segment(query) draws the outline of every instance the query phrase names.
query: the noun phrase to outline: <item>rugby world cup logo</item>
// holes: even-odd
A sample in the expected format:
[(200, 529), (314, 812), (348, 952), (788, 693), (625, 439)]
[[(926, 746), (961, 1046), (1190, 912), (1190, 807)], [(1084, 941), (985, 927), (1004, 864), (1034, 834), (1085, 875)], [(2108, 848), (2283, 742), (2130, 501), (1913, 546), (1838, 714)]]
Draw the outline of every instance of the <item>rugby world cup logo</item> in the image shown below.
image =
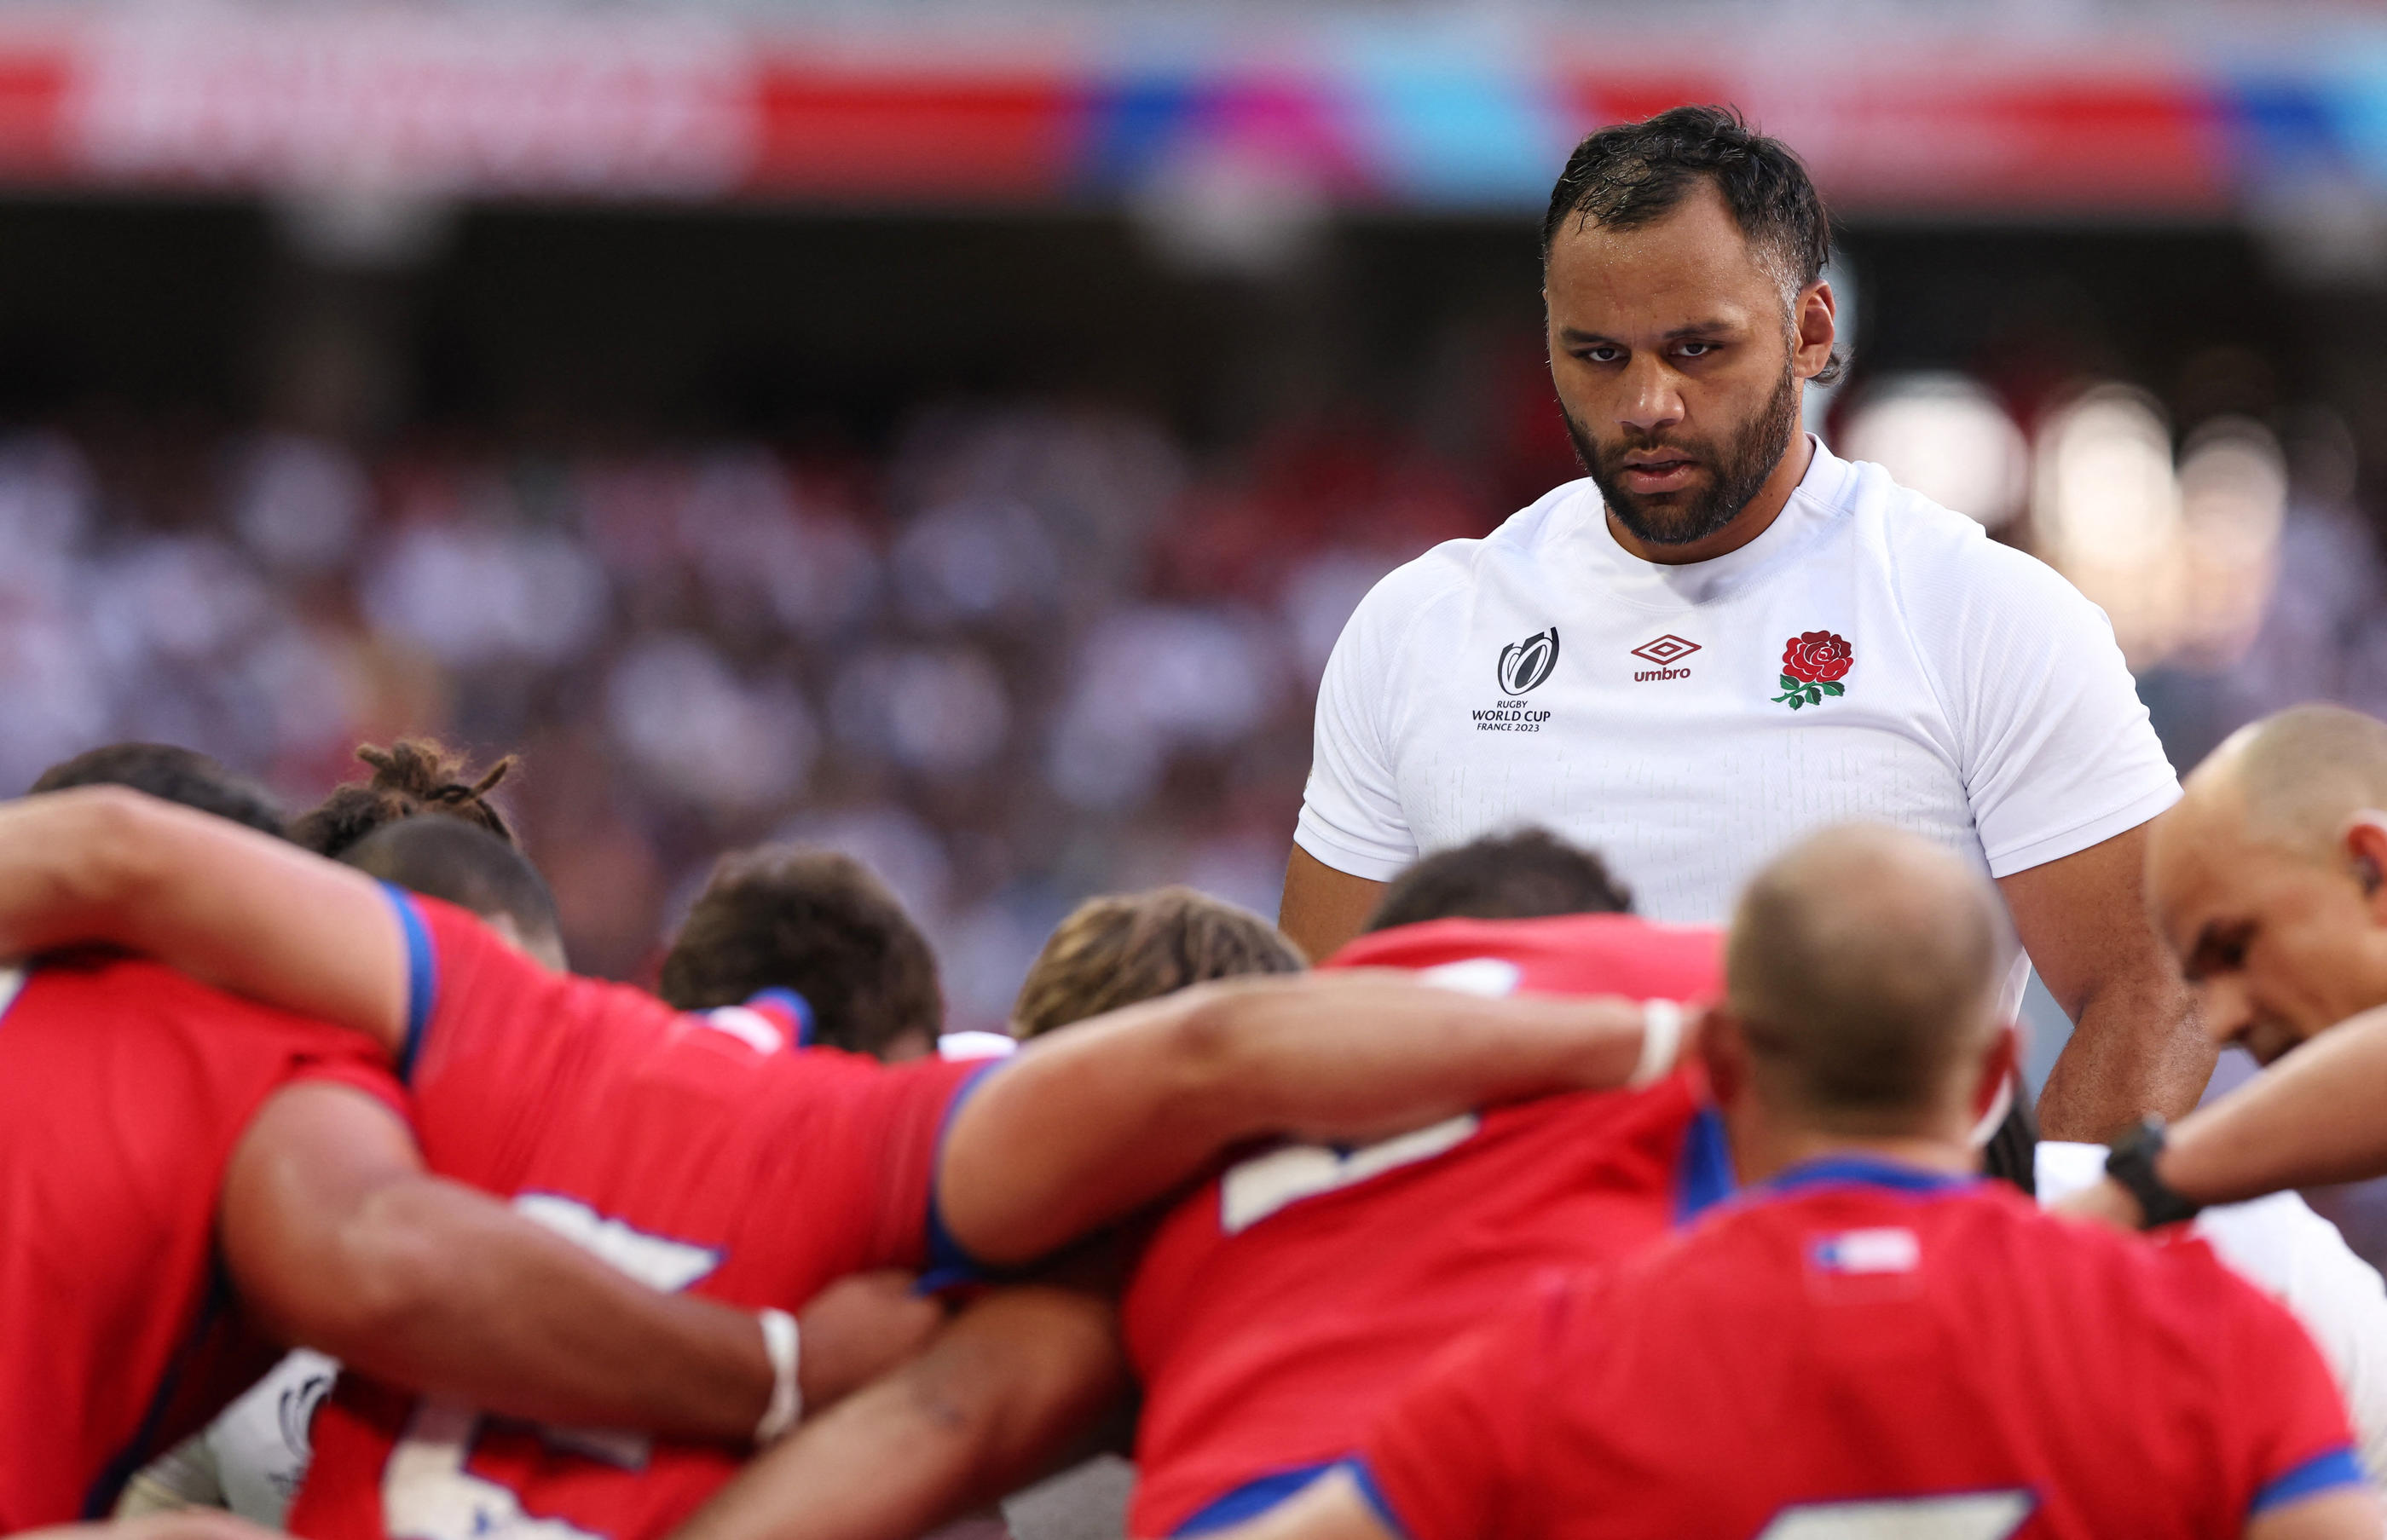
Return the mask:
[(1560, 638), (1554, 626), (1504, 648), (1499, 656), (1497, 671), (1498, 684), (1504, 696), (1523, 696), (1547, 680), (1554, 669), (1560, 654)]

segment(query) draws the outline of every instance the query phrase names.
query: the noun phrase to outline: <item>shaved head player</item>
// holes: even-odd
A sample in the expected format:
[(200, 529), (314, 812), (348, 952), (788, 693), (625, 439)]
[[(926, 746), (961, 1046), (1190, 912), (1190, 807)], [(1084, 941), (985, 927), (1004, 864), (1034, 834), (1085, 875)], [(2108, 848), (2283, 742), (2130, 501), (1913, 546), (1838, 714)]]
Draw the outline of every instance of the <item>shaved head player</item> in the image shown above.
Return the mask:
[(2203, 1016), (2216, 1041), (2236, 1042), (2273, 1068), (2167, 1130), (2144, 1124), (2117, 1144), (2108, 1180), (2071, 1202), (2078, 1209), (2127, 1223), (2167, 1223), (2192, 1218), (2202, 1207), (2301, 1186), (2387, 1175), (2387, 724), (2342, 707), (2311, 704), (2283, 712), (2236, 733), (2191, 776), (2183, 802), (2159, 820), (2150, 850), (2150, 892), (2159, 925), (2203, 1003)]
[(1653, 919), (1717, 925), (1753, 867), (1811, 829), (1862, 817), (1924, 834), (1998, 882), (2029, 956), (2078, 1029), (2049, 1081), (2040, 1113), (2051, 1135), (2098, 1138), (2149, 1110), (2180, 1114), (2196, 1102), (2213, 1061), (2139, 904), (2144, 827), (2179, 791), (2104, 617), (2054, 572), (1863, 464), (1842, 461), (1799, 428), (1804, 388), (1839, 369), (1827, 214), (1791, 150), (1716, 107), (1681, 107), (1585, 139), (1557, 182), (1542, 233), (1548, 355), (1558, 403), (1589, 476), (1555, 490), (1484, 538), (1443, 544), (1383, 580), (1350, 619), (1320, 687), (1314, 759), (1287, 876), (1281, 925), (1312, 956), (1326, 956), (1358, 929), (1387, 880), (1418, 855), (1529, 823), (1600, 852)]

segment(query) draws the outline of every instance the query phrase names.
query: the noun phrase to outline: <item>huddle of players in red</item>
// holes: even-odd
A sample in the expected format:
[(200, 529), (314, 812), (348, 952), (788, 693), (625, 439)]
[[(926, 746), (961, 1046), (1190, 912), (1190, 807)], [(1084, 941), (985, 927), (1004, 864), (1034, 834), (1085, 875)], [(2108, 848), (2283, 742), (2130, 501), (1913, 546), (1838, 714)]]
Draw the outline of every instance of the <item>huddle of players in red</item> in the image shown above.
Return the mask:
[[(1613, 914), (1408, 924), (1361, 938), (1312, 977), (1210, 985), (1074, 1026), (1006, 1060), (890, 1064), (805, 1045), (801, 998), (684, 1015), (637, 991), (545, 970), (462, 909), (386, 888), (218, 821), (122, 794), (77, 792), (0, 808), (0, 947), (39, 953), (0, 1024), (0, 1531), (102, 1516), (138, 1461), (203, 1420), (256, 1361), (243, 1267), (220, 1264), (218, 1226), (261, 1109), (291, 1086), (327, 1083), (404, 1119), (427, 1171), (512, 1205), (486, 1231), (499, 1249), (556, 1231), (683, 1310), (650, 1324), (673, 1353), (814, 1303), (838, 1280), (891, 1267), (968, 1286), (944, 1337), (872, 1392), (830, 1407), (862, 1373), (804, 1380), (768, 1324), (721, 1381), (726, 1409), (654, 1409), (621, 1386), (524, 1384), (485, 1417), (436, 1351), (372, 1359), (319, 1415), (297, 1533), (360, 1537), (853, 1535), (916, 1533), (1058, 1460), (1130, 1370), (1139, 1388), (1133, 1533), (1159, 1536), (1255, 1525), (1290, 1534), (1479, 1534), (2339, 1535), (2369, 1532), (2339, 1500), (2362, 1483), (2340, 1396), (2300, 1327), (2192, 1243), (2155, 1244), (2050, 1218), (2009, 1189), (1930, 1165), (1841, 1153), (1788, 1163), (1740, 1193), (1727, 1128), (1754, 1093), (1677, 1049), (1678, 1010), (1727, 993), (1724, 936)], [(1062, 1290), (1118, 1330), (1040, 1336), (1003, 1314), (1005, 1299)], [(1853, 836), (1864, 858), (1940, 894), (1962, 924), (1973, 901), (1914, 851)], [(778, 1429), (802, 1380), (809, 1426), (760, 1457), (708, 1425)], [(644, 1430), (596, 1434), (523, 1420), (626, 1405)], [(805, 1315), (801, 1353), (818, 1369), (850, 1318)], [(2011, 1067), (2008, 1038), (1961, 1067), (1985, 1096)], [(521, 858), (493, 838), (467, 856), (494, 879)], [(1106, 1258), (1036, 1266), (1089, 1236)], [(58, 950), (75, 942), (121, 946), (158, 961)], [(269, 1324), (309, 1337), (286, 1303)]]

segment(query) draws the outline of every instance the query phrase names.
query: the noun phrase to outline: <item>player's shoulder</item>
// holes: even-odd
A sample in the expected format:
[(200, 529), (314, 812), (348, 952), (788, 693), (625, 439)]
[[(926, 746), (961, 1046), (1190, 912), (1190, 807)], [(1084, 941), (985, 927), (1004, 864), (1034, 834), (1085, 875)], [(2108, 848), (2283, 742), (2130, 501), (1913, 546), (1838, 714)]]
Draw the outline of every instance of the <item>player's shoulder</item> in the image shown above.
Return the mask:
[(1591, 484), (1585, 480), (1561, 485), (1505, 520), (1487, 536), (1443, 541), (1391, 571), (1371, 588), (1354, 614), (1353, 625), (1409, 629), (1447, 604), (1452, 613), (1463, 613), (1463, 599), (1497, 571), (1512, 569), (1528, 574), (1547, 568), (1543, 557), (1569, 530), (1574, 502)]
[[(767, 1090), (757, 1094), (786, 1108), (848, 1109), (872, 1119), (901, 1117), (905, 1108), (940, 1120), (957, 1096), (1007, 1066), (1009, 1055), (948, 1059), (938, 1055), (889, 1064), (869, 1055), (825, 1046), (795, 1047), (764, 1055)], [(690, 1028), (712, 1027), (718, 1013), (701, 1013), (684, 1018)], [(700, 1031), (688, 1034), (700, 1039), (711, 1034)]]
[(1445, 919), (1396, 928), (1358, 939), (1331, 958), (1327, 966), (1394, 967), (1433, 973), (1440, 983), (1482, 993), (1621, 994), (1635, 997), (1706, 998), (1718, 989), (1722, 934), (1713, 927), (1666, 924), (1623, 913), (1509, 920)]
[(2088, 611), (2092, 607), (2065, 578), (2030, 553), (1991, 537), (1977, 521), (1944, 507), (1921, 493), (1899, 484), (1886, 468), (1869, 461), (1845, 462), (1846, 480), (1838, 500), (1853, 519), (1861, 537), (1876, 549), (1889, 567), (1911, 615), (1944, 621), (1966, 613), (2022, 612), (2041, 617), (2052, 609)]
[(587, 1067), (615, 1063), (668, 1035), (681, 1015), (660, 998), (628, 984), (549, 969), (515, 949), (473, 914), (436, 901), (403, 894), (399, 906), (409, 927), (409, 1058), (425, 1078), (470, 1061), (537, 1059)]
[(152, 1021), (197, 1032), (199, 1042), (222, 1041), (227, 1048), (248, 1039), (220, 1039), (214, 1029), (230, 1025), (322, 1039), (333, 1043), (366, 1045), (368, 1040), (326, 1023), (226, 991), (148, 959), (88, 952), (48, 959), (30, 967), (0, 974), (0, 990), (12, 1012), (29, 1017), (55, 1011), (83, 1016), (99, 1004), (112, 1012), (134, 1012)]
[[(2284, 1297), (2319, 1273), (2350, 1268), (2357, 1280), (2367, 1273), (2376, 1288), (2376, 1273), (2347, 1248), (2340, 1232), (2292, 1191), (2207, 1208), (2197, 1217), (2193, 1226), (2222, 1261), (2274, 1296)], [(2035, 1148), (2035, 1186), (2041, 1204), (2052, 1204), (2092, 1186), (2104, 1177), (2105, 1146), (2042, 1139)]]
[(2272, 1301), (2228, 1264), (2204, 1236), (2186, 1227), (2146, 1237), (2044, 1208), (2001, 1183), (1983, 1181), (1978, 1204), (2014, 1240), (2015, 1250), (2036, 1271), (2068, 1274), (2094, 1292), (2082, 1297), (2127, 1297), (2140, 1306), (2139, 1318), (2159, 1326), (2167, 1322), (2192, 1323), (2218, 1313), (2252, 1312), (2268, 1318), (2279, 1310)]

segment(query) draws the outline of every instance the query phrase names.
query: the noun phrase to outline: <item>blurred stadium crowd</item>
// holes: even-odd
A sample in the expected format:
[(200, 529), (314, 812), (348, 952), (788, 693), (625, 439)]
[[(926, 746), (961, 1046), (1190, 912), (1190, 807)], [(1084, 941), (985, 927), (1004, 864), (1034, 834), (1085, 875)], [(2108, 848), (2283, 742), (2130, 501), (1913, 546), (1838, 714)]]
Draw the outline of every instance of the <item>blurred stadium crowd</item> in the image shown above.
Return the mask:
[[(356, 773), (353, 746), (417, 731), (524, 758), (524, 836), (554, 881), (577, 967), (639, 976), (718, 851), (774, 836), (839, 847), (882, 872), (938, 941), (954, 1029), (998, 1027), (1044, 934), (1080, 897), (1181, 880), (1270, 915), (1309, 751), (1311, 701), (1329, 648), (1371, 582), (1434, 540), (1479, 534), (1572, 470), (1553, 411), (1519, 400), (1522, 431), (1489, 466), (1440, 460), (1405, 435), (1328, 420), (1278, 431), (1242, 454), (1199, 457), (1157, 423), (1124, 410), (1017, 399), (921, 406), (878, 453), (732, 441), (571, 450), (419, 434), (373, 455), (289, 431), (197, 435), (163, 423), (19, 432), (0, 446), (0, 778), (21, 788), (47, 763), (117, 738), (187, 743), (259, 776), (299, 803)], [(2232, 726), (2279, 703), (2321, 695), (2387, 712), (2387, 629), (2376, 539), (2354, 506), (2353, 447), (2330, 419), (2295, 419), (2281, 438), (2247, 418), (2192, 424), (2179, 461), (2153, 398), (2116, 385), (2079, 390), (2023, 431), (1986, 388), (1956, 375), (1898, 375), (1858, 385), (1838, 405), (1834, 442), (2051, 557), (2112, 612), (2177, 763), (2191, 764)], [(2101, 544), (2067, 543), (2065, 511), (2091, 501)]]
[(1321, 431), (1272, 446), (1237, 480), (1198, 473), (1165, 433), (1130, 415), (1017, 406), (922, 410), (885, 459), (788, 457), (758, 443), (558, 456), (423, 442), (368, 461), (323, 439), (272, 433), (189, 445), (31, 433), (0, 447), (0, 538), (16, 556), (0, 574), (0, 700), (18, 727), (0, 749), (0, 773), (23, 784), (49, 762), (107, 738), (151, 738), (199, 747), (303, 800), (356, 773), (354, 745), (417, 730), (524, 754), (526, 839), (555, 880), (575, 963), (595, 972), (637, 973), (718, 850), (776, 835), (848, 849), (885, 874), (941, 940), (956, 1027), (1000, 1022), (1034, 948), (1077, 897), (1178, 877), (1269, 914), (1308, 751), (1309, 696), (1342, 621), (1373, 579), (1432, 540), (1487, 529), (1492, 511), (1364, 442)]

